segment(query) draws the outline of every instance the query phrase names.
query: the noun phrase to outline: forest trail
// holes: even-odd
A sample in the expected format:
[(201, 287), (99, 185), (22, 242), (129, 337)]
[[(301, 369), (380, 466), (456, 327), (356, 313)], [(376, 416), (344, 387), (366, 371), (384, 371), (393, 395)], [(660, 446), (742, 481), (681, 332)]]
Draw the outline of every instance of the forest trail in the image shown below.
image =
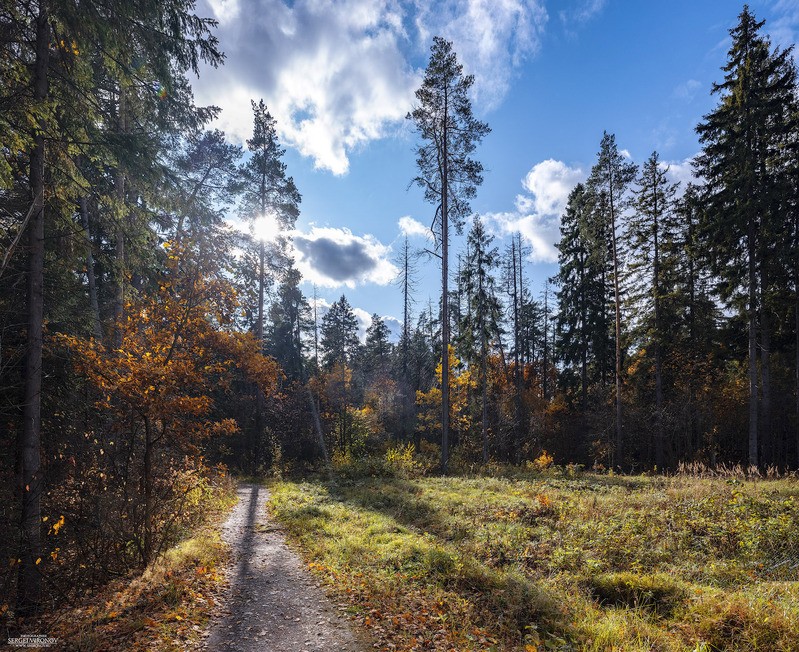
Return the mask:
[(266, 503), (269, 493), (265, 487), (254, 484), (241, 484), (238, 489), (239, 500), (223, 527), (222, 538), (231, 546), (233, 557), (228, 571), (229, 583), (216, 618), (210, 624), (206, 647), (209, 652), (315, 652), (360, 652), (368, 647), (357, 639), (348, 621), (315, 582), (298, 555), (288, 548), (283, 534), (267, 516)]

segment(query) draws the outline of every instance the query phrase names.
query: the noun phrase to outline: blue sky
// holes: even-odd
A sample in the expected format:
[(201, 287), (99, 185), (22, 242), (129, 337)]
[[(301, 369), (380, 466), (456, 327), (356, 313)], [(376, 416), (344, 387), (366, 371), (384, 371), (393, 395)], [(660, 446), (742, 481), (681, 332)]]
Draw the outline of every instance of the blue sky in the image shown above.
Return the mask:
[[(421, 190), (407, 185), (414, 175), (415, 135), (404, 117), (412, 105), (434, 34), (451, 39), (466, 72), (476, 75), (473, 101), (476, 112), (493, 130), (475, 154), (486, 168), (485, 181), (471, 207), (482, 216), (502, 248), (518, 230), (531, 248), (526, 273), (537, 296), (546, 278), (554, 273), (559, 216), (570, 188), (589, 174), (604, 130), (615, 133), (618, 145), (639, 165), (657, 148), (676, 179), (690, 179), (689, 159), (699, 150), (693, 127), (715, 104), (710, 85), (719, 80), (729, 44), (728, 29), (735, 24), (743, 4), (729, 0), (448, 0), (441, 2), (410, 0), (199, 0), (198, 13), (219, 19), (218, 37), (228, 60), (219, 70), (206, 70), (195, 84), (197, 101), (223, 108), (217, 125), (238, 143), (250, 136), (252, 120), (249, 100), (263, 98), (276, 119), (288, 169), (303, 197), (294, 243), (297, 263), (306, 278), (303, 291), (310, 297), (314, 281), (323, 307), (345, 293), (364, 323), (373, 311), (388, 318), (401, 318), (401, 292), (393, 283), (397, 256), (405, 234), (416, 249), (427, 246), (422, 226), (429, 226), (433, 208), (422, 201)], [(786, 46), (799, 40), (799, 0), (763, 0), (748, 3), (776, 44)], [(416, 298), (418, 310), (437, 300), (440, 276), (437, 260), (421, 260)]]

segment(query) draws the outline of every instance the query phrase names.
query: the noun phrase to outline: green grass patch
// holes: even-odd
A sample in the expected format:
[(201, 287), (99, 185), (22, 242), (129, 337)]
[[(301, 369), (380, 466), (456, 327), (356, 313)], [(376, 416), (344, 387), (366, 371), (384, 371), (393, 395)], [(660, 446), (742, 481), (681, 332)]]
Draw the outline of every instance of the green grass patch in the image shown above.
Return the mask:
[(392, 478), (371, 477), (274, 485), (269, 507), (304, 553), (312, 570), (342, 595), (380, 643), (393, 649), (524, 650), (799, 650), (799, 483), (790, 479), (749, 481), (679, 477), (619, 477), (553, 471), (509, 477)]

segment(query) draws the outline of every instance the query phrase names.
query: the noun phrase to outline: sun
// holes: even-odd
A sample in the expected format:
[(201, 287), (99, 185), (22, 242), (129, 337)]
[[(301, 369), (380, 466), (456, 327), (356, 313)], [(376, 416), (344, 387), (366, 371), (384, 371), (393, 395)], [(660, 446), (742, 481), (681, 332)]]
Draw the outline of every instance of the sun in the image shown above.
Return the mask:
[(260, 216), (253, 221), (252, 228), (252, 233), (257, 240), (268, 242), (275, 242), (281, 234), (281, 227), (274, 213), (269, 212), (264, 215)]

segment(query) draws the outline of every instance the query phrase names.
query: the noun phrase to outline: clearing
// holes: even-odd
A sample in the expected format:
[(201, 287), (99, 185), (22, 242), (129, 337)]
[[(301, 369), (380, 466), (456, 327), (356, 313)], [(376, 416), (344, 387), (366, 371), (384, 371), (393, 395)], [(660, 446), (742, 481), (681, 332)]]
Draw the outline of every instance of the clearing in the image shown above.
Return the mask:
[(420, 650), (711, 651), (797, 652), (799, 643), (799, 484), (795, 479), (770, 480), (737, 478), (661, 477), (596, 475), (570, 468), (492, 477), (341, 477), (337, 480), (274, 483), (269, 508), (302, 550), (313, 571), (348, 601), (381, 649)]

